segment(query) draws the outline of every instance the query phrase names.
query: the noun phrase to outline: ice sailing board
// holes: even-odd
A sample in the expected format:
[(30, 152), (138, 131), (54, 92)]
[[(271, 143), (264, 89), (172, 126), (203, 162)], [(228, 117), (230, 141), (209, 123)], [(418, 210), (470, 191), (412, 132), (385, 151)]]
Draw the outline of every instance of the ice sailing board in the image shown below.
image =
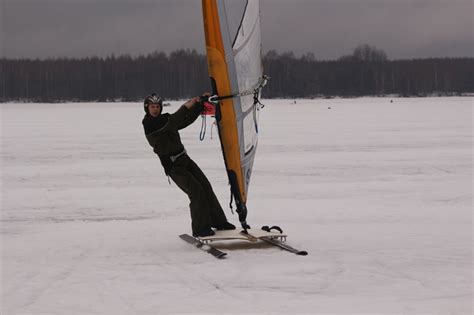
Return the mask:
[(246, 206), (248, 189), (258, 141), (257, 103), (261, 88), (264, 84), (263, 68), (261, 58), (261, 45), (259, 0), (202, 0), (208, 67), (214, 95), (219, 96), (220, 100), (216, 107), (216, 119), (227, 172), (233, 195), (241, 223), (246, 225), (247, 208)]
[(252, 241), (252, 238), (256, 238), (257, 240), (263, 238), (276, 238), (282, 240), (286, 239), (287, 235), (277, 232), (272, 232), (274, 231), (269, 232), (261, 230), (254, 230), (248, 229), (248, 233), (251, 237), (247, 236), (239, 230), (231, 230), (215, 231), (215, 235), (211, 236), (203, 237), (199, 237), (199, 239), (206, 242), (222, 240), (248, 240)]
[(308, 251), (297, 249), (285, 243), (287, 235), (279, 232), (260, 230), (254, 230), (248, 229), (246, 233), (243, 231), (236, 230), (222, 231), (216, 231), (215, 235), (206, 237), (201, 237), (197, 238), (201, 246), (208, 245), (210, 249), (216, 251), (217, 249), (208, 244), (215, 241), (240, 240), (244, 240), (252, 242), (257, 242), (260, 240), (284, 250), (299, 255), (304, 256), (308, 255)]

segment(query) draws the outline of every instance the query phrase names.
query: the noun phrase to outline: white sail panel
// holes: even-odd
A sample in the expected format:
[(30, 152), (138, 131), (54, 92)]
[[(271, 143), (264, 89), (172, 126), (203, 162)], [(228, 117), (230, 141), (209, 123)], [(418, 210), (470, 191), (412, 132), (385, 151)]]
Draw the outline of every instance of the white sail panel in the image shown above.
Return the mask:
[[(225, 0), (222, 2), (223, 14), (220, 15), (221, 21), (221, 30), (228, 30), (227, 36), (222, 36), (230, 41), (224, 47), (231, 48), (226, 51), (226, 58), (229, 69), (232, 88), (232, 93), (237, 94), (252, 90), (258, 87), (263, 74), (263, 70), (261, 58), (261, 40), (259, 0)], [(245, 180), (245, 192), (247, 192), (258, 140), (256, 115), (254, 113), (254, 100), (253, 95), (245, 95), (234, 99), (234, 108), (236, 113), (241, 147), (240, 154), (241, 154), (242, 170)], [(239, 24), (236, 29), (235, 22), (239, 20)]]

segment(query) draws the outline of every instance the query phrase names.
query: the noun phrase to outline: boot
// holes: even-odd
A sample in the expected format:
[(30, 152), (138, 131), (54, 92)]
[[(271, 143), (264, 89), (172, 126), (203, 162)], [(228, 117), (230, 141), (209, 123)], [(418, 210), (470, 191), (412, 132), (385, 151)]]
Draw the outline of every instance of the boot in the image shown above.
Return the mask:
[(226, 221), (225, 223), (218, 225), (212, 227), (216, 228), (218, 230), (234, 230), (236, 229), (235, 225), (231, 224), (231, 223)]
[(211, 236), (215, 235), (215, 232), (209, 227), (207, 227), (197, 232), (193, 232), (193, 236), (196, 237), (204, 237)]

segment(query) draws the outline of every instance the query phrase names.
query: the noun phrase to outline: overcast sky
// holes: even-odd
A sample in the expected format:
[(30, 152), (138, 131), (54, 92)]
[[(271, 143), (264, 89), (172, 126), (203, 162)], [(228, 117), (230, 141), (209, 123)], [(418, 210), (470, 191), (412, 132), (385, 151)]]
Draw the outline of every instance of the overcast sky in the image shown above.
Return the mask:
[[(334, 59), (351, 52), (357, 45), (366, 43), (384, 50), (390, 59), (456, 56), (474, 57), (473, 30), (474, 0), (261, 0), (263, 50), (275, 49), (279, 52), (292, 51), (297, 55), (312, 51), (318, 59)], [(200, 0), (0, 0), (0, 56), (12, 58), (30, 57), (34, 58), (98, 56), (129, 54), (133, 55), (144, 54), (157, 50), (169, 52), (179, 48), (192, 48), (204, 53), (204, 38)]]

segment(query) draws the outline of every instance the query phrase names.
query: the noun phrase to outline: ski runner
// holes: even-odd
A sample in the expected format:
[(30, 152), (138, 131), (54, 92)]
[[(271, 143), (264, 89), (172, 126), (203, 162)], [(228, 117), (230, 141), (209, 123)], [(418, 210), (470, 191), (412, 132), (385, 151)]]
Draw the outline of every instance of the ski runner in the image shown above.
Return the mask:
[[(144, 101), (145, 116), (142, 121), (146, 137), (153, 150), (159, 157), (166, 175), (170, 177), (182, 191), (189, 196), (193, 236), (200, 237), (211, 236), (215, 234), (212, 228), (219, 230), (234, 230), (235, 226), (229, 223), (209, 181), (196, 163), (188, 156), (180, 138), (179, 131), (193, 123), (199, 116), (204, 108), (203, 102), (200, 97), (193, 98), (184, 103), (174, 114), (162, 113), (164, 100), (155, 94), (150, 94)], [(204, 93), (203, 98), (209, 95)]]

